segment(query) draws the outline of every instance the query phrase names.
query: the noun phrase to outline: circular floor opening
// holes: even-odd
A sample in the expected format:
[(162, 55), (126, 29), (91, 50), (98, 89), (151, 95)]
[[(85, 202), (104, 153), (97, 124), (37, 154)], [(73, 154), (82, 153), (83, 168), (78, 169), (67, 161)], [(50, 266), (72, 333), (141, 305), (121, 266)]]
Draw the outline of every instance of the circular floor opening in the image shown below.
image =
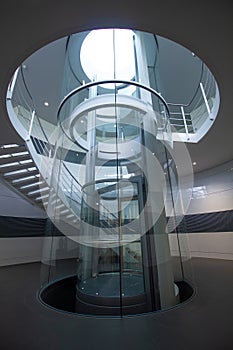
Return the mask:
[[(119, 290), (120, 277), (120, 273), (103, 273), (96, 277), (90, 278), (81, 282), (78, 279), (76, 275), (60, 279), (48, 285), (41, 290), (39, 294), (39, 298), (46, 306), (62, 311), (81, 315), (98, 316), (122, 316), (144, 314), (150, 312), (148, 305), (147, 297), (142, 286), (142, 276), (138, 274), (124, 273), (121, 280), (122, 285), (126, 285), (121, 296)], [(177, 306), (189, 299), (193, 294), (194, 290), (186, 281), (177, 281), (174, 285), (176, 293)]]

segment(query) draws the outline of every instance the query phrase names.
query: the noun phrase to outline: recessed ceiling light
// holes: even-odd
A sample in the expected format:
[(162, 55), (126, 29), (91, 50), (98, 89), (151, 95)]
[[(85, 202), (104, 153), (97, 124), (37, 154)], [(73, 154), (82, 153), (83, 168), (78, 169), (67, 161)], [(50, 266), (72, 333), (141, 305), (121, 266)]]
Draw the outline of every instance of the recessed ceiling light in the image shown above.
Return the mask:
[(49, 105), (49, 104), (46, 100), (44, 103), (44, 106), (48, 107)]
[(194, 161), (193, 164), (194, 165), (198, 164)]

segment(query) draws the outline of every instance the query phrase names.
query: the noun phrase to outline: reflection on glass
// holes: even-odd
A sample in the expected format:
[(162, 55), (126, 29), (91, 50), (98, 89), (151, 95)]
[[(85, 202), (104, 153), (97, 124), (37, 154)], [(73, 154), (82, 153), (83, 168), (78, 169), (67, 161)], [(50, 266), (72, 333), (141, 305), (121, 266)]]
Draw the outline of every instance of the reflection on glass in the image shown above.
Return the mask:
[[(95, 82), (80, 87), (69, 95), (64, 101), (59, 111), (59, 133), (54, 154), (51, 193), (48, 206), (48, 215), (64, 237), (65, 242), (76, 249), (76, 257), (73, 249), (70, 259), (59, 259), (59, 249), (64, 251), (65, 247), (57, 237), (48, 240), (48, 246), (46, 263), (50, 266), (50, 282), (61, 285), (56, 291), (63, 288), (63, 296), (70, 288), (73, 302), (72, 311), (80, 314), (121, 316), (155, 311), (171, 307), (182, 301), (181, 283), (184, 279), (181, 250), (176, 257), (172, 257), (169, 238), (167, 218), (169, 210), (175, 218), (174, 204), (178, 197), (178, 183), (176, 171), (168, 151), (172, 146), (168, 108), (159, 94), (147, 88), (149, 80), (142, 34), (135, 32), (131, 38), (133, 47), (133, 70), (128, 78), (123, 71), (123, 82), (110, 80), (108, 84)], [(117, 41), (112, 40), (113, 56), (117, 59)], [(111, 79), (119, 75), (115, 65), (113, 70)], [(130, 81), (135, 76), (143, 84)], [(53, 282), (58, 276), (63, 280)], [(174, 260), (178, 268), (174, 269)], [(92, 67), (97, 75), (97, 69)]]

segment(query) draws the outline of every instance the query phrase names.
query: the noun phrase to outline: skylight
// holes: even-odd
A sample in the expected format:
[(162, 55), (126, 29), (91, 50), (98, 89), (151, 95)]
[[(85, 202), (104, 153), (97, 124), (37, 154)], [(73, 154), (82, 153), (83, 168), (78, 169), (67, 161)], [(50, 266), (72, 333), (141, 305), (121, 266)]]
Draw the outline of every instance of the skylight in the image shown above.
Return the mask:
[(86, 37), (83, 42), (80, 53), (80, 60), (84, 71), (90, 80), (105, 80), (114, 79), (131, 80), (135, 75), (134, 51), (133, 40), (133, 36), (134, 34), (132, 30), (124, 29), (100, 29), (91, 31)]

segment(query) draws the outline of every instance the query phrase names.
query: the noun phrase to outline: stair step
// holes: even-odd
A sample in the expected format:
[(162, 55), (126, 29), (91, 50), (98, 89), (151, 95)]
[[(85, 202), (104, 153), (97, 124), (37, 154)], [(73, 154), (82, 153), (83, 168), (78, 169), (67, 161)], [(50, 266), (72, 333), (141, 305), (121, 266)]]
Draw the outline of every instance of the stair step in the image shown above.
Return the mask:
[(32, 176), (31, 178), (26, 179), (21, 182), (22, 181), (17, 182), (17, 181), (15, 183), (15, 180), (17, 180), (18, 179), (13, 180), (12, 181), (14, 182), (11, 184), (19, 190), (21, 190), (21, 187), (24, 186), (31, 186), (28, 188), (32, 188), (36, 186), (37, 184), (38, 186), (38, 182), (41, 181), (39, 177)]
[(9, 179), (14, 183), (13, 181), (16, 180), (16, 181), (14, 182), (18, 182), (17, 180), (22, 181), (24, 181), (24, 177), (25, 179), (25, 180), (29, 178), (30, 177), (34, 176), (39, 175), (38, 170), (33, 170), (35, 171), (28, 171), (22, 172), (15, 174), (17, 173), (12, 173), (4, 174), (4, 178)]
[(56, 209), (60, 209), (66, 207), (64, 203), (62, 203), (56, 206), (55, 207)]
[(12, 162), (4, 164), (0, 164), (0, 173), (7, 173), (13, 171), (21, 170), (22, 169), (26, 169), (30, 168), (35, 167), (34, 163), (32, 162), (24, 164), (13, 161)]
[(15, 189), (19, 191), (32, 202), (43, 209), (46, 209), (49, 201), (52, 206), (63, 220), (67, 220), (76, 224), (78, 220), (76, 215), (71, 210), (63, 201), (54, 190), (49, 188), (47, 182), (40, 177), (39, 172), (27, 149), (25, 145), (18, 146), (14, 145), (11, 147), (0, 147), (0, 172), (6, 181), (12, 185)]
[(29, 154), (24, 154), (16, 156), (11, 155), (8, 157), (5, 156), (7, 155), (0, 156), (0, 163), (1, 165), (6, 164), (12, 162), (19, 162), (27, 160), (31, 160), (33, 163), (33, 161), (30, 156)]
[(38, 202), (43, 200), (44, 199), (48, 198), (49, 196), (49, 194), (43, 194), (45, 195), (37, 196), (35, 199), (35, 201)]
[(69, 208), (65, 209), (62, 211), (60, 211), (60, 215), (65, 216), (66, 218), (68, 217), (64, 215), (70, 212), (70, 210), (68, 209)]
[(61, 199), (57, 197), (56, 198), (56, 199), (52, 201), (51, 200), (51, 205), (55, 205), (56, 204), (61, 203)]
[(33, 189), (31, 190), (26, 192), (27, 194), (27, 196), (32, 197), (38, 197), (38, 194), (43, 194), (43, 196), (46, 192), (46, 194), (49, 193), (49, 187), (44, 187), (44, 188), (39, 186), (35, 189)]
[(27, 149), (25, 145), (21, 145), (17, 146), (17, 145), (13, 147), (8, 147), (8, 145), (5, 145), (0, 147), (0, 155), (5, 155), (15, 153), (26, 151), (27, 151)]
[(70, 219), (74, 217), (75, 217), (75, 215), (71, 213), (72, 214), (67, 215), (66, 218), (66, 219)]
[(40, 186), (42, 189), (45, 186), (47, 186), (47, 183), (45, 181), (41, 180), (38, 178), (36, 178), (35, 181), (32, 181), (28, 180), (28, 183), (24, 183), (23, 185), (21, 184), (17, 185), (16, 183), (16, 188), (17, 186), (19, 190), (24, 191), (29, 191), (34, 189)]

